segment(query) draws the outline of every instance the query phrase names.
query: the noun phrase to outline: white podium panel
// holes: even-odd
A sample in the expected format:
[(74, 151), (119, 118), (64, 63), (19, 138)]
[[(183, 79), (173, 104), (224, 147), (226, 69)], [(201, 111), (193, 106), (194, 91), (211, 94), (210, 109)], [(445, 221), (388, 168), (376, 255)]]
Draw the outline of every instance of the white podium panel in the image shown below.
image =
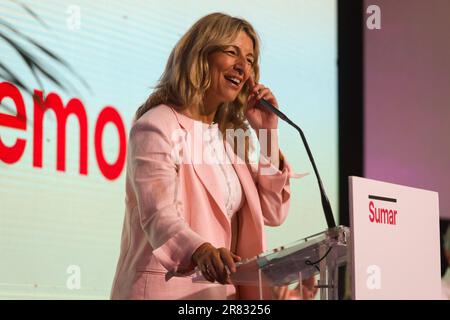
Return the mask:
[(350, 211), (350, 225), (352, 237), (351, 249), (353, 257), (351, 274), (352, 278), (352, 298), (357, 299), (441, 299), (440, 270), (439, 219), (439, 206), (438, 193), (430, 191), (397, 185), (358, 177), (349, 177)]

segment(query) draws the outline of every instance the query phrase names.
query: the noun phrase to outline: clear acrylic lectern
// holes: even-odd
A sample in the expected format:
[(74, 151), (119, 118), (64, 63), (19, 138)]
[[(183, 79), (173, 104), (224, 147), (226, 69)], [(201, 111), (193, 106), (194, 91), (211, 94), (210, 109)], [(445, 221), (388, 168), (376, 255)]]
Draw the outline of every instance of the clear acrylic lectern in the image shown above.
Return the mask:
[(231, 279), (234, 285), (250, 285), (259, 287), (259, 298), (263, 299), (263, 286), (273, 287), (289, 285), (298, 282), (299, 286), (300, 298), (302, 294), (302, 279), (307, 279), (317, 274), (320, 274), (320, 280), (317, 286), (320, 290), (320, 298), (323, 300), (338, 300), (338, 267), (348, 262), (348, 255), (350, 236), (349, 228), (341, 225), (303, 239), (291, 244), (277, 248), (259, 255), (253, 258), (245, 260), (237, 264), (237, 272), (232, 275)]

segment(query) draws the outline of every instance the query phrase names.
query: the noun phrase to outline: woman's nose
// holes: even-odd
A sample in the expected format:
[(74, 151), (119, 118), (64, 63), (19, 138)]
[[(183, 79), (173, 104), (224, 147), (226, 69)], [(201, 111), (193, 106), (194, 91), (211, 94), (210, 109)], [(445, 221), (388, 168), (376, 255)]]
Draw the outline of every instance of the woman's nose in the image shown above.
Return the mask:
[(237, 62), (236, 64), (235, 62), (234, 68), (239, 74), (240, 75), (244, 74), (244, 65), (241, 63)]
[(239, 72), (240, 75), (244, 75), (245, 73), (249, 72), (248, 64), (246, 60), (246, 58), (241, 55), (237, 58), (237, 59), (234, 65), (234, 69)]

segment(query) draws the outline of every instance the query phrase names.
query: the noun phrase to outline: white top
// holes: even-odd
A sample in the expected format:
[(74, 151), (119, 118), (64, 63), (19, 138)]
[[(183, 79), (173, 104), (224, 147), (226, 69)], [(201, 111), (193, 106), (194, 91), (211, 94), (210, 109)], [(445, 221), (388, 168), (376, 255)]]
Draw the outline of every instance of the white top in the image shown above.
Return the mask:
[(225, 149), (223, 139), (217, 123), (209, 125), (203, 123), (204, 127), (204, 149), (203, 160), (214, 167), (214, 171), (219, 182), (218, 188), (220, 188), (224, 202), (228, 217), (231, 219), (236, 212), (242, 207), (244, 198), (242, 187), (239, 179)]

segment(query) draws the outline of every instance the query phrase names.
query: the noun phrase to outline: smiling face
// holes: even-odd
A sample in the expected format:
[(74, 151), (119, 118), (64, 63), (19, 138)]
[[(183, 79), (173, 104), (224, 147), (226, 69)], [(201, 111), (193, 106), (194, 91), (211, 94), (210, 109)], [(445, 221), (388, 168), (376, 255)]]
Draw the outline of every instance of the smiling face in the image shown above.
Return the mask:
[(221, 49), (210, 54), (208, 58), (210, 72), (211, 82), (210, 86), (206, 92), (205, 99), (206, 108), (217, 108), (221, 103), (234, 101), (251, 74), (254, 59), (253, 44), (252, 40), (245, 32), (241, 31), (233, 42)]

